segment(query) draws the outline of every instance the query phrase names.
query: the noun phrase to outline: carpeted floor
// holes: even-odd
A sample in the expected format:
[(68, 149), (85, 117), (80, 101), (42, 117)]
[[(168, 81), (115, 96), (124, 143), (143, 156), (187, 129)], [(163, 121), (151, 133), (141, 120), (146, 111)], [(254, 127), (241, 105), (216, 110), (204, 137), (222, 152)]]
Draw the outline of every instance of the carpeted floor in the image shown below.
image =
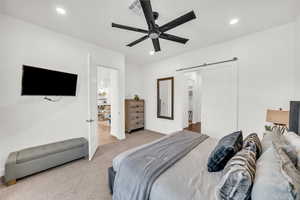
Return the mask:
[(94, 161), (82, 160), (76, 161), (26, 178), (18, 180), (17, 184), (9, 187), (0, 184), (0, 200), (111, 200), (111, 196), (107, 184), (107, 170), (112, 164), (112, 159), (120, 153), (132, 148), (155, 140), (163, 136), (163, 135), (146, 130), (144, 131), (135, 132), (130, 135), (128, 135), (126, 140), (106, 145), (100, 146), (93, 160)]

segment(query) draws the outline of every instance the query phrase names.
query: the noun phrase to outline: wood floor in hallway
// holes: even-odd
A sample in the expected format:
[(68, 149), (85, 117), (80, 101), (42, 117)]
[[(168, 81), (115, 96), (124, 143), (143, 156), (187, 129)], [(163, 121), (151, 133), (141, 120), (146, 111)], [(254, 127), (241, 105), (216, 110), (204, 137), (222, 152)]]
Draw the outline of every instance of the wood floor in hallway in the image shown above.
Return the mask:
[(118, 139), (113, 136), (110, 134), (111, 128), (110, 123), (109, 125), (109, 121), (98, 121), (98, 123), (99, 145), (109, 144), (111, 143), (118, 142)]
[(201, 133), (201, 123), (199, 122), (197, 123), (192, 123), (188, 126), (190, 127), (188, 127), (183, 130), (188, 130), (194, 132)]

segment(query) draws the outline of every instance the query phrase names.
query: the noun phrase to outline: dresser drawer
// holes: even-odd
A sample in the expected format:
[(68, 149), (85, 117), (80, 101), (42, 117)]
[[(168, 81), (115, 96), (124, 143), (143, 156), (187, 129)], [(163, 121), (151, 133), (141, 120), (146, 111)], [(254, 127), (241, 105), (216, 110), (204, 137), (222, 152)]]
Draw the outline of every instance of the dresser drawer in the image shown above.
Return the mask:
[(136, 129), (144, 127), (144, 121), (142, 120), (134, 120), (129, 123), (129, 128), (132, 129)]
[(132, 124), (130, 123), (134, 124), (138, 122), (142, 122), (145, 120), (142, 118), (133, 118), (135, 119), (131, 119), (129, 123)]
[(144, 120), (144, 113), (142, 112), (143, 113), (137, 112), (139, 113), (135, 112), (131, 112), (133, 113), (128, 113), (128, 119), (129, 121), (134, 120), (138, 120), (136, 119), (143, 120)]
[(144, 113), (144, 107), (129, 107), (128, 112), (129, 114), (134, 113)]
[(128, 104), (129, 107), (134, 107), (132, 108), (137, 107), (144, 107), (144, 102), (142, 101), (129, 101)]

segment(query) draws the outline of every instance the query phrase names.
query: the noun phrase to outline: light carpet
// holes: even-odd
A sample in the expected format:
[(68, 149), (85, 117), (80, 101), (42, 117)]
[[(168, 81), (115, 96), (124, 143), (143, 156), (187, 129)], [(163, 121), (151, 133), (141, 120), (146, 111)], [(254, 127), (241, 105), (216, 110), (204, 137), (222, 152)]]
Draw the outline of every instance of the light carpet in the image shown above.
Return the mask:
[(107, 171), (108, 167), (112, 166), (112, 161), (114, 157), (123, 152), (134, 147), (151, 142), (152, 141), (161, 138), (163, 135), (150, 131), (144, 130), (142, 131), (135, 132), (127, 136), (126, 140), (118, 141), (118, 142), (100, 146), (93, 160), (92, 161), (84, 160), (79, 160), (26, 178), (18, 180), (17, 184), (9, 187), (0, 184), (0, 200), (112, 200), (107, 183), (108, 178)]

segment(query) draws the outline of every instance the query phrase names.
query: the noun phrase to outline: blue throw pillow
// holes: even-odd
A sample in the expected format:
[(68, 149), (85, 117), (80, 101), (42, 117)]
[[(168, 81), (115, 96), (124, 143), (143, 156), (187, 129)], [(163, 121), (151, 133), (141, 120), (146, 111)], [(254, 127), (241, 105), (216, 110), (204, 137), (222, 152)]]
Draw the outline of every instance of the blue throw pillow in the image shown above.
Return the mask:
[(207, 167), (208, 165), (208, 171), (211, 172), (217, 172), (223, 170), (228, 161), (239, 151), (242, 149), (243, 145), (243, 138), (242, 131), (238, 131), (230, 134), (224, 137), (220, 140), (215, 148), (211, 153), (209, 157)]

